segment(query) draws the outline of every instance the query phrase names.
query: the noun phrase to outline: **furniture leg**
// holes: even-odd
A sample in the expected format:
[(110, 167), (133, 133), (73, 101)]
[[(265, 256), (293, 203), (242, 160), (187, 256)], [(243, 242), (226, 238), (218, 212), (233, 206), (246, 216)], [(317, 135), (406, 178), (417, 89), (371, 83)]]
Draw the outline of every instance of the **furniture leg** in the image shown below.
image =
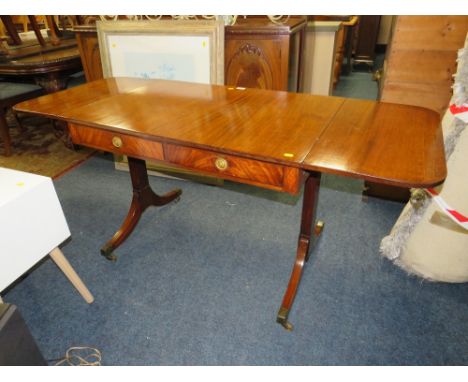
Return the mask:
[(14, 45), (21, 45), (22, 43), (21, 39), (18, 33), (10, 15), (1, 15), (0, 18), (4, 25), (11, 39), (11, 43), (10, 41), (9, 44)]
[(47, 15), (46, 18), (50, 33), (50, 41), (52, 45), (57, 46), (55, 45), (60, 45), (60, 41), (59, 36), (60, 32), (55, 22), (54, 18), (55, 17), (51, 15)]
[(52, 120), (52, 126), (55, 137), (61, 141), (68, 149), (77, 151), (78, 147), (74, 145), (72, 140), (68, 129), (68, 125), (66, 122), (57, 120)]
[(41, 33), (41, 31), (36, 19), (36, 16), (32, 15), (28, 15), (28, 18), (30, 22), (34, 32), (38, 41), (41, 46), (46, 46), (46, 43)]
[(69, 280), (89, 305), (95, 300), (93, 296), (65, 257), (60, 249), (57, 247), (50, 252), (50, 256), (57, 265), (63, 272)]
[(3, 109), (1, 109), (0, 112), (0, 137), (2, 140), (4, 144), (4, 148), (5, 156), (9, 156), (12, 154), (11, 141), (10, 135), (9, 133), (9, 129)]
[(182, 190), (176, 189), (164, 195), (157, 195), (150, 187), (147, 173), (146, 164), (144, 160), (128, 157), (128, 162), (133, 190), (133, 195), (131, 205), (127, 216), (119, 230), (115, 233), (111, 240), (104, 245), (101, 250), (101, 254), (110, 260), (116, 260), (116, 257), (112, 253), (131, 233), (136, 226), (143, 212), (150, 206), (161, 206), (167, 204), (181, 196)]
[(12, 110), (11, 113), (12, 116), (16, 123), (18, 127), (21, 132), (25, 132), (27, 130), (21, 122), (16, 111)]
[[(282, 303), (277, 316), (277, 322), (288, 330), (292, 330), (292, 326), (288, 321), (288, 316), (296, 294), (302, 275), (305, 263), (309, 258), (309, 252), (310, 242), (312, 238), (312, 225), (315, 220), (315, 216), (318, 199), (318, 195), (319, 191), (321, 174), (312, 172), (309, 176), (305, 183), (302, 212), (301, 224), (296, 257), (290, 278)], [(318, 221), (314, 229), (314, 236), (318, 236), (321, 232), (323, 228), (323, 222)]]
[(69, 77), (59, 72), (52, 72), (45, 75), (35, 77), (34, 80), (37, 85), (42, 87), (48, 95), (49, 94), (53, 93), (66, 89), (68, 83)]

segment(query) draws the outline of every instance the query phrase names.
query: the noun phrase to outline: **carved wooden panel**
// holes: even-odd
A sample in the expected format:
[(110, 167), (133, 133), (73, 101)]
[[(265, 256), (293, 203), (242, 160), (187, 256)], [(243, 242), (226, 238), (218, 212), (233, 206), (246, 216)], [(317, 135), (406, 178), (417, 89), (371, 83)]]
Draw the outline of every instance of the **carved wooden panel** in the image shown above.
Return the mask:
[(225, 46), (225, 79), (226, 85), (230, 85), (244, 87), (280, 90), (287, 90), (288, 84), (288, 41), (280, 37), (272, 39), (226, 39)]
[[(230, 56), (226, 62), (226, 84), (235, 86), (268, 89), (278, 88), (279, 84), (274, 83), (274, 70), (271, 66), (275, 66), (275, 60), (279, 60), (279, 54), (274, 52), (269, 52), (270, 56), (266, 55), (262, 46), (253, 41), (240, 41), (229, 44), (230, 52)], [(277, 52), (281, 50), (277, 48)], [(270, 57), (274, 55), (277, 57)]]
[(225, 84), (234, 86), (291, 91), (300, 91), (302, 87), (302, 51), (306, 22), (304, 18), (297, 17), (289, 19), (285, 25), (276, 25), (263, 18), (239, 19), (236, 25), (227, 27), (225, 33)]

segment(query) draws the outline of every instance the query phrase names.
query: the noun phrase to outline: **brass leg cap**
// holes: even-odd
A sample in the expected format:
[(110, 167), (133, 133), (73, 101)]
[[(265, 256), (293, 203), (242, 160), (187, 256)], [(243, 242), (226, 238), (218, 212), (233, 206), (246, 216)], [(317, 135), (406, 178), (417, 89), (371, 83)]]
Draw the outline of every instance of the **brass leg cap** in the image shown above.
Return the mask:
[(293, 330), (293, 326), (287, 319), (289, 312), (289, 310), (283, 307), (281, 307), (278, 313), (276, 322), (282, 325), (287, 331), (291, 331)]
[(316, 224), (314, 230), (315, 235), (318, 236), (320, 235), (324, 228), (325, 223), (323, 221), (319, 220)]
[(113, 249), (111, 246), (104, 246), (101, 250), (101, 255), (105, 257), (107, 260), (115, 262), (117, 259), (117, 255), (116, 257), (113, 253), (112, 255)]

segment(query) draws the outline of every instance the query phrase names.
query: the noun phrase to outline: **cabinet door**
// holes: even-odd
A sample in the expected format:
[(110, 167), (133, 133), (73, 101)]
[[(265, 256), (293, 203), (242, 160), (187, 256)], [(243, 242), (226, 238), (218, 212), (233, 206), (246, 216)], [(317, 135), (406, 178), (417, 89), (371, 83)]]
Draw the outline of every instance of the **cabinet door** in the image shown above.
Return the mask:
[(255, 88), (271, 89), (276, 90), (288, 90), (288, 84), (289, 39), (282, 36), (275, 38), (240, 38), (225, 39), (225, 79), (226, 85)]

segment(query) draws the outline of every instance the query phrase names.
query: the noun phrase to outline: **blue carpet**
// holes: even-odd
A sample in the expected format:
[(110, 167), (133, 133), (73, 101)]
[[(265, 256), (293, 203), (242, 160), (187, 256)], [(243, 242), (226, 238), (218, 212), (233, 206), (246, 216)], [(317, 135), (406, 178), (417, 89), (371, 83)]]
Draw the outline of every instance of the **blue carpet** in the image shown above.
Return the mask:
[(378, 254), (379, 241), (389, 231), (402, 208), (402, 204), (370, 198), (368, 204), (361, 201), (361, 182), (329, 176), (323, 178), (317, 215), (326, 222), (324, 232), (307, 266), (290, 318), (295, 327), (293, 332), (288, 332), (274, 322), (293, 264), (300, 218), (301, 199), (240, 185), (228, 184), (222, 188), (188, 182), (150, 177), (155, 192), (163, 193), (177, 187), (183, 188), (181, 202), (147, 210), (132, 236), (116, 252), (119, 261), (112, 263), (100, 256), (99, 248), (116, 230), (126, 214), (131, 196), (129, 173), (115, 171), (110, 156), (98, 156), (56, 181), (55, 185), (72, 233), (72, 240), (62, 249), (95, 296), (95, 303), (87, 305), (50, 260), (46, 260), (4, 296), (4, 300), (18, 306), (45, 357), (49, 359), (61, 357), (69, 347), (77, 345), (93, 346), (102, 350), (104, 365), (464, 365), (468, 364), (468, 284), (429, 283), (407, 275)]
[(333, 92), (334, 96), (348, 97), (352, 98), (367, 99), (376, 100), (378, 93), (378, 85), (377, 81), (372, 81), (372, 72), (352, 72), (349, 76), (342, 75), (336, 87), (336, 88)]
[(355, 68), (347, 75), (342, 74), (333, 92), (334, 96), (374, 100), (378, 98), (378, 87), (379, 85), (377, 81), (373, 79), (373, 73), (378, 70), (384, 67), (385, 54), (376, 54), (373, 66), (369, 67), (366, 65), (362, 65), (360, 69)]

